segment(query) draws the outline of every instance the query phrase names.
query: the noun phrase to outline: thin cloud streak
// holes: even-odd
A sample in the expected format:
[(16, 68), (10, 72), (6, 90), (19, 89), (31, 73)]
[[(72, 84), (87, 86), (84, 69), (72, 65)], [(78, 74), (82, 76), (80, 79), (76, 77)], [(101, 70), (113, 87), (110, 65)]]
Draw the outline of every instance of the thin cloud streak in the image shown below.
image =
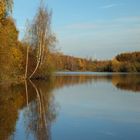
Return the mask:
[(112, 8), (118, 6), (117, 4), (108, 4), (110, 5), (105, 5), (100, 7), (101, 9), (105, 9)]
[(88, 30), (97, 29), (101, 29), (105, 28), (105, 29), (109, 27), (109, 28), (118, 27), (118, 29), (120, 29), (124, 28), (124, 29), (128, 26), (129, 26), (130, 23), (134, 23), (132, 24), (136, 26), (134, 27), (140, 26), (140, 16), (133, 16), (129, 17), (125, 17), (117, 18), (110, 20), (101, 20), (89, 23), (75, 23), (68, 25), (66, 25), (58, 29), (58, 30), (62, 30), (60, 31), (65, 30), (63, 31), (72, 30), (76, 30), (74, 31), (79, 30), (77, 31), (82, 30)]
[(96, 25), (92, 23), (78, 23), (80, 24), (75, 24), (69, 25), (64, 28), (69, 29), (80, 29), (78, 30), (85, 29), (95, 29), (96, 27)]

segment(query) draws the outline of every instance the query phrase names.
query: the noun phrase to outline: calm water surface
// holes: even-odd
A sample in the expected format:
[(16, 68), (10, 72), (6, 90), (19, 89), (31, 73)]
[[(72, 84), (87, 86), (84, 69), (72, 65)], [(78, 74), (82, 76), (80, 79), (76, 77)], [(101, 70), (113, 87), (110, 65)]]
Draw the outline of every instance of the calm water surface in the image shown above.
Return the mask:
[(140, 140), (140, 75), (136, 74), (127, 74), (89, 73), (57, 73), (57, 76), (53, 76), (49, 81), (43, 81), (39, 82), (35, 81), (29, 81), (24, 84), (14, 85), (0, 85), (0, 140), (71, 140)]

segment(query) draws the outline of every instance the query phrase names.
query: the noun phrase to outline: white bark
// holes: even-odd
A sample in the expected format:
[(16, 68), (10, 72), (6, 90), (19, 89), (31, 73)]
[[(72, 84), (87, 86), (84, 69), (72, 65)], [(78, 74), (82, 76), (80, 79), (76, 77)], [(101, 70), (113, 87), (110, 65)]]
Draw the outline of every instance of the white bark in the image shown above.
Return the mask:
[(27, 50), (26, 54), (27, 52), (26, 57), (26, 62), (25, 75), (25, 79), (27, 79), (28, 75), (28, 65), (29, 53), (29, 46), (27, 46)]

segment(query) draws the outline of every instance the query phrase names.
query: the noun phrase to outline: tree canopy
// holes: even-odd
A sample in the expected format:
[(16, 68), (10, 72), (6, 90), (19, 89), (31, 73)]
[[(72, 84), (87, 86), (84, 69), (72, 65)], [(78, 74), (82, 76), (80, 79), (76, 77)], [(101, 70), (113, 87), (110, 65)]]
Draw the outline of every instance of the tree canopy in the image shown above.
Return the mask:
[(4, 17), (8, 15), (12, 14), (13, 4), (13, 0), (0, 0), (0, 20)]

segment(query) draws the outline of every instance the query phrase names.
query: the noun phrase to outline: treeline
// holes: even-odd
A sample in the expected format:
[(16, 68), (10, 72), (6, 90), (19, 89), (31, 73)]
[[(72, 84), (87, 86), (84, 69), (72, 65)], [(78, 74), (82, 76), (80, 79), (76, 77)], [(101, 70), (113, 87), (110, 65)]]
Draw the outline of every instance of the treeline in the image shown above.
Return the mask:
[(140, 72), (140, 52), (134, 52), (130, 53), (123, 53), (116, 56), (114, 60), (112, 60), (112, 69), (113, 71), (126, 72)]
[(71, 56), (65, 55), (62, 54), (57, 52), (58, 53), (52, 53), (51, 56), (53, 58), (52, 63), (53, 61), (53, 66), (56, 71), (91, 71), (93, 68), (94, 67), (93, 62), (91, 59), (87, 59), (75, 57)]
[(52, 54), (52, 57), (54, 61), (54, 66), (57, 71), (85, 71), (102, 72), (140, 72), (140, 52), (134, 52), (132, 53), (125, 53), (117, 55), (113, 60), (101, 61), (89, 59), (77, 58), (78, 57), (69, 56), (61, 54)]

